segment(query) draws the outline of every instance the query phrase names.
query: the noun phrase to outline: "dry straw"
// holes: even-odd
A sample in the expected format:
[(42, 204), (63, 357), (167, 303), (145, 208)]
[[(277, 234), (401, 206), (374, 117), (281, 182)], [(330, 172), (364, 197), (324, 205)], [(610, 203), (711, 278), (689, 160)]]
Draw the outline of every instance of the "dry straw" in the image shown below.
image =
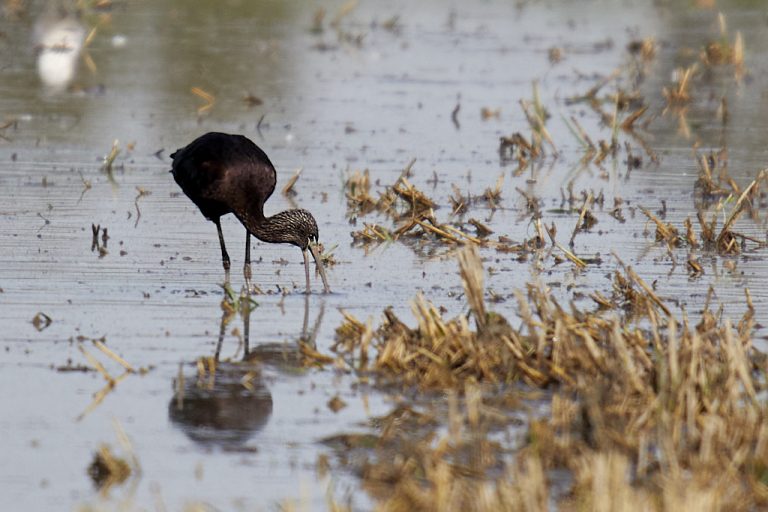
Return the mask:
[[(613, 295), (592, 294), (600, 304), (595, 312), (563, 307), (543, 286), (531, 285), (518, 295), (519, 328), (512, 327), (502, 315), (489, 311), (484, 301), (483, 270), (475, 247), (467, 246), (458, 259), (470, 315), (445, 320), (435, 306), (419, 295), (411, 306), (418, 325), (410, 328), (389, 309), (376, 330), (348, 314), (337, 332), (337, 351), (350, 365), (365, 368), (382, 385), (412, 387), (463, 396), (463, 407), (451, 406), (449, 434), (418, 436), (432, 420), (380, 422), (383, 435), (367, 440), (366, 447), (347, 446), (373, 454), (359, 470), (365, 486), (378, 501), (382, 510), (545, 510), (554, 498), (562, 510), (752, 510), (768, 506), (768, 429), (765, 425), (766, 406), (759, 398), (766, 387), (764, 358), (752, 347), (754, 314), (747, 291), (747, 311), (736, 325), (706, 307), (698, 323), (693, 326), (684, 312), (678, 320), (664, 301), (630, 267), (616, 272)], [(550, 417), (530, 421), (525, 443), (516, 452), (516, 463), (505, 463), (499, 448), (485, 434), (505, 416), (493, 404), (509, 397), (517, 381), (550, 391)], [(573, 479), (566, 492), (554, 490), (551, 469), (568, 469)]]

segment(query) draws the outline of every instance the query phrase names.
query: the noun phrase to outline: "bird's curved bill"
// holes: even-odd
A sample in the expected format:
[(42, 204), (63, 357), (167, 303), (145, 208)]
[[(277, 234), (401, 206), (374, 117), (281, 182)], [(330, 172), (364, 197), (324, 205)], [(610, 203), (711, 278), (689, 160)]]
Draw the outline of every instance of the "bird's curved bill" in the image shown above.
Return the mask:
[(328, 284), (327, 279), (321, 257), (320, 251), (317, 244), (311, 241), (308, 246), (318, 269), (319, 269), (320, 275), (323, 282), (324, 288), (324, 293), (330, 293), (330, 288)]

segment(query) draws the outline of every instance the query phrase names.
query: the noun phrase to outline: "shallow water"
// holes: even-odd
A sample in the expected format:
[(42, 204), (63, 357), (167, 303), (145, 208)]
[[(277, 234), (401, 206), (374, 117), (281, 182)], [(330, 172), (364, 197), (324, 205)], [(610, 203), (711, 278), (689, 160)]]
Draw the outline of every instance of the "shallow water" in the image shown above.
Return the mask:
[[(113, 488), (107, 504), (124, 500), (150, 508), (158, 499), (173, 509), (198, 500), (223, 509), (270, 509), (288, 498), (322, 509), (329, 484), (363, 510), (371, 504), (349, 475), (318, 479), (314, 464), (326, 449), (317, 441), (339, 432), (363, 430), (369, 417), (387, 412), (391, 399), (332, 369), (302, 369), (291, 363), (297, 341), (317, 322), (317, 348), (327, 353), (344, 309), (365, 320), (390, 305), (407, 319), (410, 300), (420, 291), (453, 316), (465, 308), (455, 258), (444, 248), (416, 252), (400, 242), (367, 250), (352, 247), (350, 233), (372, 219), (347, 220), (343, 182), (349, 170), (369, 168), (372, 180), (389, 185), (415, 157), (413, 183), (439, 202), (438, 219), (449, 219), (451, 183), (476, 196), (505, 176), (500, 210), (474, 204), (469, 213), (516, 241), (534, 234), (517, 187), (540, 196), (546, 224), (555, 222), (565, 244), (579, 213), (561, 213), (561, 190), (573, 179), (575, 193), (587, 188), (606, 193), (606, 211), (616, 197), (654, 211), (667, 201), (667, 220), (680, 228), (685, 217), (695, 218), (693, 140), (704, 149), (729, 144), (729, 172), (743, 188), (765, 165), (766, 63), (757, 58), (767, 43), (764, 12), (736, 2), (722, 4), (731, 31), (744, 34), (750, 77), (739, 87), (728, 73), (712, 76), (688, 110), (691, 138), (681, 137), (675, 116), (662, 117), (662, 92), (686, 47), (696, 49), (717, 36), (716, 11), (692, 7), (638, 6), (628, 2), (485, 2), (480, 5), (439, 2), (362, 3), (341, 20), (342, 38), (328, 25), (343, 3), (329, 4), (322, 34), (310, 31), (316, 4), (308, 2), (228, 2), (226, 7), (168, 1), (114, 4), (109, 11), (88, 13), (81, 22), (85, 28), (100, 27), (86, 49), (96, 69), (77, 56), (74, 82), (58, 92), (40, 82), (30, 35), (47, 6), (36, 1), (17, 17), (0, 18), (0, 51), (9, 58), (0, 66), (0, 114), (7, 122), (0, 141), (0, 387), (5, 390), (0, 427), (3, 443), (0, 491), (18, 510), (44, 510), (100, 501), (85, 471), (100, 443), (118, 446), (113, 427), (116, 420), (128, 434), (143, 471), (135, 486)], [(264, 148), (278, 168), (278, 190), (266, 207), (273, 213), (292, 205), (279, 191), (295, 169), (304, 168), (293, 201), (316, 215), (322, 240), (340, 262), (328, 270), (334, 294), (323, 296), (318, 278), (313, 280), (314, 295), (304, 300), (302, 259), (296, 248), (254, 243), (254, 281), (273, 294), (261, 295), (250, 319), (249, 349), (260, 355), (251, 391), (238, 388), (243, 365), (225, 364), (211, 393), (186, 392), (190, 415), (176, 414), (174, 381), (182, 371), (189, 386), (196, 380), (196, 359), (214, 354), (219, 337), (223, 278), (215, 229), (179, 191), (169, 175), (169, 154), (201, 133), (212, 130), (245, 133)], [(574, 251), (587, 257), (599, 253), (603, 263), (576, 272), (569, 263), (535, 265), (495, 251), (484, 251), (487, 285), (504, 300), (493, 307), (514, 318), (514, 291), (538, 278), (581, 307), (592, 307), (580, 294), (597, 289), (609, 293), (614, 251), (656, 287), (659, 295), (697, 314), (711, 284), (730, 315), (743, 313), (743, 287), (750, 287), (759, 321), (768, 303), (764, 249), (726, 258), (700, 251), (705, 276), (689, 278), (683, 254), (674, 265), (638, 210), (625, 224), (603, 213), (590, 232), (576, 235)], [(564, 103), (625, 62), (628, 41), (653, 35), (661, 45), (641, 87), (655, 117), (644, 133), (661, 160), (628, 173), (621, 158), (606, 162), (604, 173), (578, 167), (582, 151), (562, 119), (574, 115), (595, 139), (611, 137), (588, 107)], [(552, 116), (548, 124), (561, 156), (518, 178), (498, 158), (498, 136), (530, 132), (517, 100), (531, 98), (534, 79)], [(80, 337), (99, 338), (145, 375), (129, 374), (92, 411), (87, 408), (105, 381), (95, 372), (60, 372), (57, 366), (89, 364), (77, 346)], [(232, 287), (240, 287), (244, 230), (230, 217), (222, 223), (233, 263)], [(241, 358), (242, 318), (227, 325), (221, 358)], [(109, 230), (105, 254), (92, 250), (92, 224)], [(722, 94), (728, 97), (730, 121), (724, 129), (713, 118)], [(101, 166), (114, 141), (119, 140), (112, 184)], [(765, 225), (742, 220), (738, 230), (764, 240)], [(117, 377), (122, 370), (88, 342), (83, 345)], [(190, 92), (194, 86), (215, 95), (215, 105), (198, 115), (205, 101)], [(39, 311), (51, 317), (51, 325), (39, 332), (31, 321)], [(564, 60), (555, 66), (546, 59), (549, 47), (562, 47)], [(348, 405), (336, 413), (325, 404), (338, 394)], [(481, 119), (482, 107), (500, 110), (499, 118)], [(248, 92), (264, 102), (250, 107), (242, 99)], [(397, 15), (396, 31), (383, 25)], [(458, 102), (457, 127), (450, 116)]]

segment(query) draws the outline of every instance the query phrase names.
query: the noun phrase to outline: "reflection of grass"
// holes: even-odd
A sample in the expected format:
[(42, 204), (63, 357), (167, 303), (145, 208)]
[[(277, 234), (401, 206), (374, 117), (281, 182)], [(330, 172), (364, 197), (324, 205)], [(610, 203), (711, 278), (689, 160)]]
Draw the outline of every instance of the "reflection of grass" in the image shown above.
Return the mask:
[(90, 190), (92, 187), (92, 183), (90, 180), (86, 180), (83, 175), (81, 171), (80, 173), (80, 177), (83, 184), (83, 189), (78, 200), (77, 204), (79, 204), (82, 200), (86, 192)]
[(228, 281), (220, 285), (224, 291), (224, 297), (221, 303), (221, 307), (229, 313), (227, 321), (231, 320), (231, 315), (237, 312), (243, 312), (247, 309), (248, 313), (252, 312), (255, 308), (259, 306), (258, 302), (249, 295), (245, 290), (239, 294), (232, 289), (231, 285)]
[(77, 417), (77, 421), (80, 421), (97, 408), (110, 393), (117, 388), (119, 384), (131, 375), (144, 375), (150, 371), (154, 367), (135, 367), (111, 349), (106, 344), (106, 337), (99, 339), (91, 339), (92, 344), (105, 356), (120, 366), (124, 370), (121, 374), (114, 378), (103, 363), (94, 355), (86, 349), (83, 342), (85, 338), (77, 345), (80, 351), (87, 361), (89, 366), (94, 369), (103, 377), (106, 382), (105, 386), (93, 395), (93, 400), (85, 410)]
[[(127, 434), (119, 422), (114, 420), (113, 425), (117, 439), (123, 455), (122, 457), (118, 456), (109, 445), (102, 443), (99, 447), (87, 469), (88, 474), (96, 487), (100, 490), (102, 497), (107, 497), (113, 487), (118, 487), (128, 481), (130, 485), (124, 490), (128, 501), (132, 500), (141, 479), (142, 470), (137, 455)], [(124, 507), (129, 510), (133, 507)]]

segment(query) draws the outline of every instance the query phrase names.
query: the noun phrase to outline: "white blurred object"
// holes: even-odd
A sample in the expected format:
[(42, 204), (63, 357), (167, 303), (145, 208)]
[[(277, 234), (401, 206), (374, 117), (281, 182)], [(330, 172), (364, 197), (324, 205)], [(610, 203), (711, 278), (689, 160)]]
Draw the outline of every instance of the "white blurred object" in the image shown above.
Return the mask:
[(126, 46), (127, 42), (127, 37), (123, 35), (119, 34), (118, 35), (114, 35), (111, 40), (111, 43), (114, 48), (122, 48)]
[(85, 28), (80, 22), (77, 16), (60, 7), (49, 9), (39, 18), (34, 27), (34, 34), (35, 48), (37, 52), (37, 65), (38, 73), (43, 83), (54, 91), (62, 91), (70, 84), (75, 75), (80, 54), (82, 50), (86, 34)]

